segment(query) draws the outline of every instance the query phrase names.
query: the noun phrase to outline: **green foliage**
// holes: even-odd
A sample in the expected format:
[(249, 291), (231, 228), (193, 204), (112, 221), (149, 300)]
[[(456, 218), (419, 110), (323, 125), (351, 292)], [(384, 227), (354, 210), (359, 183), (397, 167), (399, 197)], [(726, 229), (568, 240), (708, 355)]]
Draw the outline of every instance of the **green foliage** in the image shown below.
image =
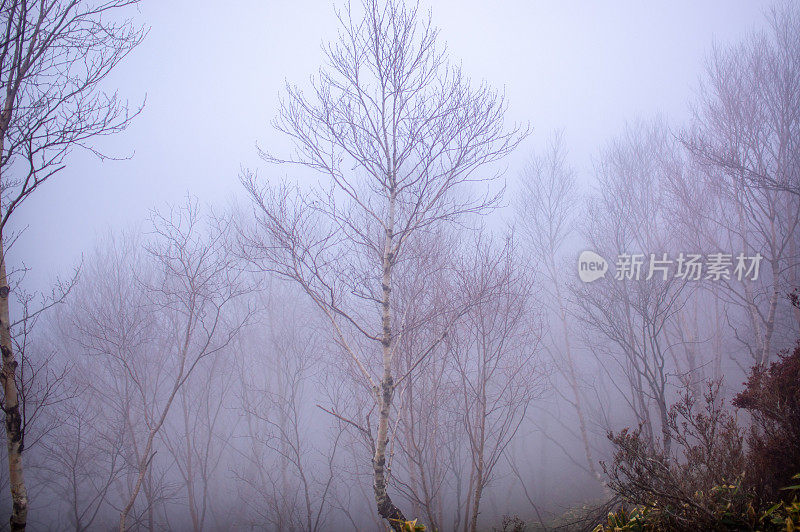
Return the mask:
[(626, 430), (608, 435), (615, 447), (614, 462), (603, 467), (608, 479), (607, 485), (633, 509), (629, 511), (621, 509), (610, 514), (607, 523), (599, 525), (595, 530), (755, 530), (759, 531), (800, 530), (800, 475), (790, 476), (800, 468), (800, 341), (793, 351), (780, 354), (779, 359), (767, 367), (757, 366), (752, 369), (743, 391), (736, 396), (733, 404), (750, 412), (752, 421), (748, 434), (738, 425), (734, 411), (728, 408), (719, 394), (720, 382), (709, 382), (700, 402), (687, 387), (678, 403), (671, 407), (665, 424), (673, 442), (672, 448), (665, 448), (643, 434), (641, 430)]
[(425, 532), (426, 528), (423, 524), (418, 524), (416, 519), (410, 521), (396, 520), (392, 519), (391, 521), (399, 525), (402, 532)]
[[(695, 493), (697, 504), (701, 504), (714, 516), (714, 520), (705, 522), (703, 528), (707, 530), (748, 530), (764, 532), (793, 531), (800, 531), (800, 501), (797, 496), (800, 491), (800, 484), (795, 484), (782, 489), (795, 494), (791, 501), (783, 500), (766, 509), (756, 510), (756, 497), (741, 489), (741, 481), (737, 483), (715, 486), (707, 493), (699, 492)], [(596, 526), (592, 532), (649, 532), (659, 530), (687, 530), (691, 529), (674, 520), (677, 508), (655, 504), (648, 506), (636, 506), (629, 509), (622, 507), (608, 515), (607, 521)], [(800, 474), (794, 476), (792, 480), (800, 480)]]
[[(800, 483), (782, 488), (782, 491), (787, 491), (795, 494), (791, 502), (784, 500), (770, 507), (760, 518), (760, 523), (764, 526), (764, 530), (771, 530), (800, 531), (800, 501), (798, 501), (798, 493), (800, 493)], [(796, 474), (791, 478), (796, 481), (800, 480), (800, 474)]]
[(656, 530), (655, 525), (651, 522), (649, 509), (645, 507), (633, 507), (630, 511), (621, 506), (618, 510), (609, 514), (606, 523), (602, 523), (593, 529), (593, 532), (648, 532)]
[(785, 502), (777, 503), (761, 516), (760, 521), (764, 527), (763, 530), (778, 530), (793, 531), (800, 530), (800, 502), (796, 501), (789, 503)]

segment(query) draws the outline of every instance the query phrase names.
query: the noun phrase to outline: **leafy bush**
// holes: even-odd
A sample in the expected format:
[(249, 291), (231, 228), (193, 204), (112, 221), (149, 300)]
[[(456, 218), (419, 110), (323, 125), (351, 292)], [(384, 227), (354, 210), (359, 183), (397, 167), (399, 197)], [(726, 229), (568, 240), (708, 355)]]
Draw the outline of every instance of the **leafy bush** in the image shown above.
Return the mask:
[[(759, 521), (766, 530), (784, 530), (791, 531), (800, 530), (800, 503), (796, 494), (800, 489), (800, 485), (796, 484), (782, 489), (788, 493), (793, 493), (793, 498), (791, 502), (783, 501), (777, 503), (763, 513)], [(800, 481), (800, 474), (793, 475), (793, 480)]]
[[(755, 530), (764, 532), (791, 531), (800, 530), (800, 503), (796, 495), (792, 495), (792, 502), (782, 501), (761, 512), (756, 512), (751, 501), (742, 515), (729, 509), (720, 514), (716, 522), (696, 526), (675, 524), (672, 510), (662, 508), (655, 505), (648, 507), (634, 507), (628, 510), (623, 507), (609, 514), (606, 522), (596, 526), (593, 532), (650, 532), (664, 530)], [(734, 486), (720, 486), (711, 490), (721, 492), (738, 488)], [(800, 489), (800, 485), (795, 485), (784, 489), (790, 492)], [(793, 477), (800, 480), (800, 474)]]
[(655, 525), (650, 517), (648, 507), (635, 507), (630, 510), (621, 507), (608, 515), (607, 522), (599, 525), (594, 530), (594, 532), (603, 532), (607, 531), (622, 532), (648, 532), (656, 530)]
[(417, 523), (417, 519), (406, 521), (407, 520), (391, 519), (389, 520), (403, 532), (425, 532), (426, 528), (423, 524)]
[(596, 531), (629, 530), (800, 530), (800, 504), (797, 497), (800, 483), (785, 487), (800, 477), (791, 475), (800, 471), (800, 341), (793, 352), (781, 354), (778, 360), (766, 368), (757, 366), (752, 369), (743, 391), (735, 397), (733, 404), (752, 413), (752, 423), (744, 445), (745, 433), (738, 425), (732, 411), (726, 407), (719, 393), (719, 382), (708, 383), (699, 406), (687, 388), (678, 403), (671, 407), (667, 422), (668, 430), (676, 443), (674, 452), (669, 456), (655, 443), (643, 437), (641, 430), (625, 430), (608, 436), (616, 447), (613, 464), (602, 464), (608, 479), (608, 486), (632, 506), (610, 513), (606, 522), (597, 526)]
[(608, 435), (616, 447), (613, 464), (609, 467), (603, 462), (603, 468), (608, 478), (608, 486), (625, 500), (639, 508), (655, 509), (660, 526), (675, 529), (695, 530), (699, 527), (710, 529), (721, 520), (735, 521), (735, 516), (743, 513), (752, 497), (742, 486), (745, 467), (743, 437), (734, 417), (719, 395), (719, 382), (708, 383), (701, 407), (687, 388), (679, 401), (670, 410), (667, 424), (675, 443), (675, 453), (669, 456), (655, 444), (642, 436), (641, 429), (633, 431), (626, 429), (617, 434)]
[(733, 404), (750, 412), (753, 418), (753, 423), (747, 440), (749, 449), (747, 474), (749, 483), (753, 486), (759, 498), (765, 501), (786, 498), (780, 488), (788, 484), (792, 474), (800, 471), (800, 341), (791, 354), (785, 353), (767, 368), (757, 366), (753, 368), (742, 392), (734, 399)]

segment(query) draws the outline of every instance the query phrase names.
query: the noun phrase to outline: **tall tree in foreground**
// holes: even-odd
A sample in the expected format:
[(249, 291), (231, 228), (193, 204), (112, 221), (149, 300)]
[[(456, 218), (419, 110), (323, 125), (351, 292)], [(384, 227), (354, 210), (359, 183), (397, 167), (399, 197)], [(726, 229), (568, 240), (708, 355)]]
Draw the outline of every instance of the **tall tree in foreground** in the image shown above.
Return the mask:
[[(470, 214), (482, 213), (494, 206), (500, 197), (487, 191), (477, 196), (472, 189), (475, 183), (491, 179), (478, 171), (509, 153), (525, 135), (517, 129), (506, 130), (503, 121), (506, 107), (504, 98), (486, 86), (472, 87), (458, 67), (449, 65), (429, 17), (420, 18), (417, 7), (407, 7), (396, 1), (364, 0), (359, 17), (354, 7), (339, 15), (340, 31), (338, 41), (325, 48), (327, 61), (313, 81), (310, 96), (290, 85), (274, 126), (294, 140), (295, 153), (288, 160), (264, 153), (267, 162), (298, 164), (327, 176), (329, 188), (318, 187), (309, 193), (264, 187), (252, 172), (242, 178), (253, 199), (259, 228), (243, 234), (243, 251), (257, 266), (298, 283), (327, 317), (339, 343), (374, 401), (378, 430), (373, 434), (372, 419), (349, 421), (371, 437), (373, 490), (378, 514), (397, 529), (404, 515), (388, 494), (387, 450), (395, 389), (418, 366), (414, 363), (402, 376), (393, 373), (396, 345), (412, 315), (405, 314), (393, 294), (396, 276), (404, 266), (409, 242), (443, 224), (453, 223)], [(422, 360), (442, 341), (452, 317), (428, 345), (420, 347), (415, 359)]]
[(103, 0), (96, 2), (57, 0), (5, 0), (0, 3), (0, 81), (2, 104), (0, 111), (0, 348), (3, 362), (0, 377), (2, 383), (10, 483), (13, 506), (10, 521), (11, 530), (24, 530), (27, 520), (28, 499), (23, 474), (22, 455), (24, 443), (19, 406), (18, 375), (10, 326), (9, 288), (5, 256), (10, 236), (4, 230), (13, 213), (40, 185), (64, 168), (66, 159), (72, 149), (77, 146), (89, 149), (102, 156), (90, 143), (95, 137), (114, 133), (126, 128), (132, 117), (125, 102), (100, 91), (99, 85), (112, 69), (142, 40), (144, 33), (127, 20), (118, 23), (110, 21), (118, 9), (134, 4), (139, 0)]

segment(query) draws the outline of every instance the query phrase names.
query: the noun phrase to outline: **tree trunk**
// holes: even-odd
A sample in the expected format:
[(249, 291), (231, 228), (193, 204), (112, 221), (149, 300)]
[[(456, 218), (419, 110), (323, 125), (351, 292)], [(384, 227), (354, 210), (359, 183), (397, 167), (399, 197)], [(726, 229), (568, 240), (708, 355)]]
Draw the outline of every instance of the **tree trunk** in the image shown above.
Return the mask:
[(391, 281), (394, 259), (392, 255), (393, 249), (393, 232), (395, 209), (395, 198), (392, 190), (389, 201), (389, 213), (382, 259), (382, 344), (383, 376), (380, 382), (380, 389), (375, 391), (377, 401), (379, 408), (379, 421), (377, 438), (374, 455), (372, 460), (374, 480), (373, 484), (378, 513), (384, 519), (388, 520), (392, 528), (397, 531), (401, 530), (399, 521), (406, 521), (405, 516), (392, 502), (387, 492), (386, 485), (386, 449), (388, 442), (389, 419), (394, 391), (394, 382), (391, 373), (391, 365), (393, 353), (393, 345), (391, 311)]
[(22, 455), (24, 446), (22, 430), (22, 422), (19, 405), (16, 372), (18, 364), (14, 357), (12, 340), (10, 328), (10, 307), (9, 302), (10, 290), (8, 284), (2, 238), (0, 234), (0, 349), (2, 353), (2, 371), (0, 378), (3, 383), (5, 422), (9, 472), (9, 480), (13, 505), (10, 520), (10, 529), (14, 531), (25, 530), (27, 518), (28, 500), (23, 474)]
[(386, 485), (386, 449), (388, 442), (389, 415), (393, 391), (393, 381), (391, 376), (381, 380), (380, 418), (378, 428), (378, 433), (373, 460), (374, 490), (378, 513), (384, 519), (388, 520), (394, 530), (401, 531), (400, 524), (396, 521), (406, 521), (405, 516), (393, 503), (387, 492)]
[[(479, 512), (480, 505), (480, 501), (482, 496), (483, 484), (479, 479), (476, 486), (472, 506), (471, 516), (469, 528), (469, 532), (477, 532), (477, 523)], [(478, 474), (482, 476), (482, 473)]]
[(187, 501), (194, 532), (199, 532), (201, 528), (195, 500), (194, 485), (194, 477), (192, 455), (194, 451), (192, 444), (192, 436), (190, 426), (189, 411), (185, 389), (181, 390), (181, 402), (183, 413), (184, 428), (185, 448), (187, 455), (186, 474)]
[[(127, 502), (120, 515), (119, 532), (125, 532), (126, 528), (126, 518), (133, 506), (144, 481), (144, 478), (149, 468), (150, 459), (146, 458), (143, 465), (140, 461), (138, 465), (139, 470), (137, 475), (137, 479), (130, 497)], [(151, 431), (148, 437), (143, 454), (143, 457), (152, 457), (150, 453), (152, 449), (153, 441), (155, 433)]]
[(597, 481), (604, 485), (603, 479), (595, 465), (591, 450), (582, 402), (581, 392), (578, 383), (576, 370), (571, 348), (570, 335), (567, 319), (565, 303), (563, 298), (557, 276), (557, 271), (554, 259), (554, 252), (552, 249), (549, 256), (551, 274), (554, 281), (556, 295), (564, 340), (566, 360), (568, 372), (567, 379), (574, 397), (574, 406), (578, 419), (580, 432), (588, 468)]
[(477, 532), (477, 522), (480, 509), (480, 503), (483, 489), (486, 482), (485, 457), (486, 433), (486, 421), (488, 416), (487, 405), (487, 393), (486, 360), (484, 355), (481, 371), (481, 394), (479, 398), (480, 404), (478, 428), (478, 435), (473, 441), (473, 453), (474, 475), (475, 480), (472, 504), (469, 521), (465, 525), (467, 532)]

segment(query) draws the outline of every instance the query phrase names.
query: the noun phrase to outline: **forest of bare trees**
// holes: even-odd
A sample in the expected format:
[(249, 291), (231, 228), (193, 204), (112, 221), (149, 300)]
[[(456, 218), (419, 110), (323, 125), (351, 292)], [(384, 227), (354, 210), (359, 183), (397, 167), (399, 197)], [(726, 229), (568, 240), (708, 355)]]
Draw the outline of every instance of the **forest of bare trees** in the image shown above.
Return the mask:
[[(662, 116), (633, 116), (595, 152), (590, 176), (577, 171), (570, 154), (570, 130), (540, 131), (534, 117), (517, 122), (501, 83), (473, 78), (450, 53), (428, 10), (413, 2), (376, 0), (334, 5), (338, 32), (323, 47), (311, 81), (288, 79), (270, 125), (284, 142), (256, 147), (260, 162), (230, 177), (239, 199), (207, 205), (189, 191), (181, 202), (154, 207), (146, 221), (99, 236), (77, 264), (44, 291), (27, 288), (26, 272), (38, 264), (15, 254), (21, 208), (84, 151), (123, 166), (136, 150), (111, 154), (100, 139), (130, 128), (147, 106), (118, 97), (112, 73), (147, 37), (146, 21), (137, 20), (138, 0), (2, 0), (0, 148), (0, 339), (6, 450), (0, 475), (0, 521), (12, 530), (308, 530), (593, 530), (619, 506), (658, 515), (660, 526), (617, 530), (714, 528), (719, 502), (701, 495), (739, 486), (746, 499), (725, 499), (727, 513), (749, 504), (753, 515), (785, 497), (776, 486), (800, 472), (797, 440), (784, 434), (800, 413), (800, 350), (800, 301), (800, 9), (789, 1), (766, 10), (764, 26), (734, 45), (710, 45), (685, 123)], [(588, 283), (579, 274), (602, 266), (579, 259), (588, 249), (608, 268)], [(56, 225), (60, 220), (38, 210), (25, 224)], [(732, 530), (767, 530), (767, 516), (757, 523), (730, 525)]]

